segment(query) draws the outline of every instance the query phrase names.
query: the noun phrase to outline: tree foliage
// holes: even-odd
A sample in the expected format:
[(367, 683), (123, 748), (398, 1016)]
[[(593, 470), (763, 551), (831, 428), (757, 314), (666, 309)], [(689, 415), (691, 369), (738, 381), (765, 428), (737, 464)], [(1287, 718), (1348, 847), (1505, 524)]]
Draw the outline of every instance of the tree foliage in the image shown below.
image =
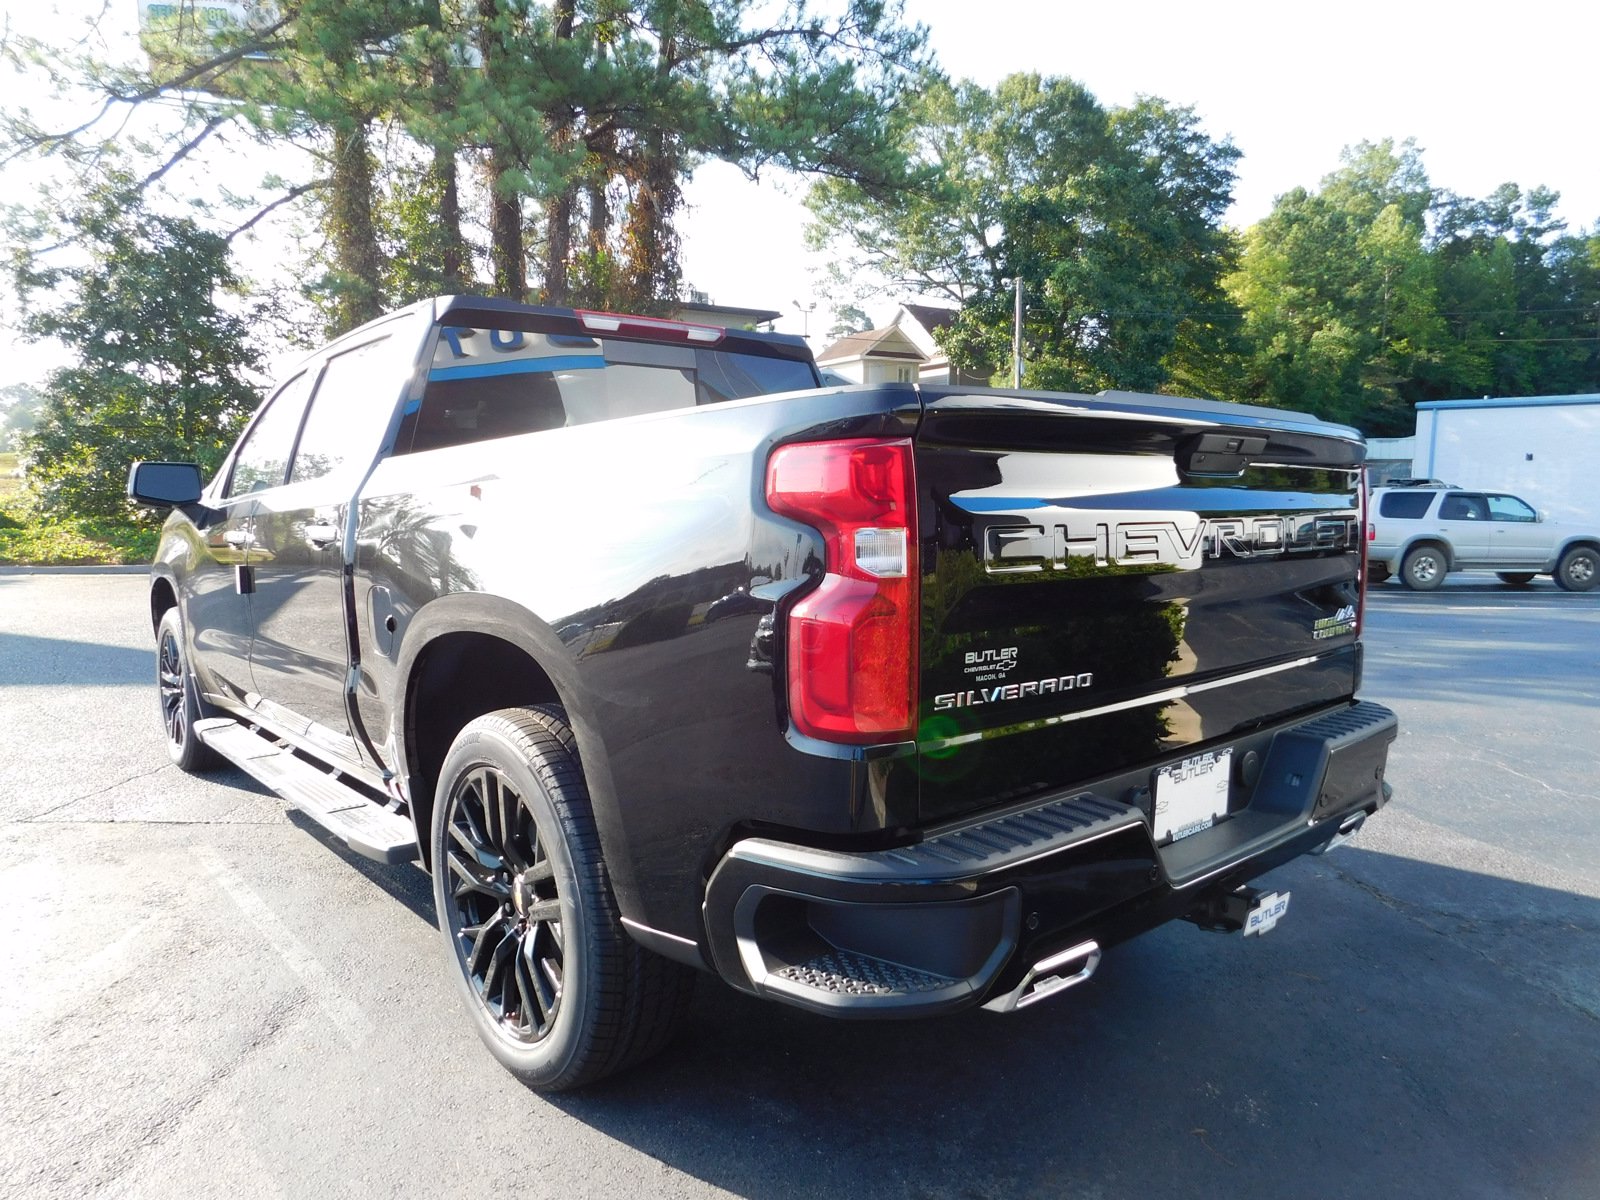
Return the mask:
[(1595, 237), (1569, 237), (1550, 214), (1558, 197), (1544, 188), (1526, 194), (1510, 183), (1483, 202), (1434, 192), (1415, 143), (1385, 141), (1354, 146), (1316, 192), (1298, 188), (1279, 198), (1270, 215), (1247, 232), (1240, 268), (1226, 280), (1229, 291), (1246, 315), (1241, 397), (1300, 407), (1360, 426), (1373, 435), (1410, 432), (1416, 402), (1489, 393), (1516, 395), (1593, 390), (1600, 382), (1600, 288), (1594, 259)]
[(57, 339), (75, 360), (47, 377), (34, 428), (21, 438), (30, 487), (46, 509), (63, 515), (126, 516), (129, 510), (124, 495), (129, 465), (139, 459), (199, 462), (207, 471), (217, 467), (260, 398), (248, 378), (261, 367), (248, 310), (234, 296), (238, 286), (225, 240), (188, 219), (149, 212), (129, 191), (131, 180), (121, 175), (67, 210), (59, 219), (85, 255), (73, 265), (50, 265), (34, 256), (17, 255), (10, 264), (13, 285), (23, 298), (43, 302), (28, 311), (21, 328), (26, 337)]
[[(314, 173), (283, 193), (314, 201), (326, 241), (311, 279), (331, 332), (341, 331), (425, 290), (488, 290), (507, 296), (655, 311), (677, 299), (682, 274), (676, 232), (683, 182), (699, 161), (721, 158), (755, 177), (769, 165), (852, 180), (873, 191), (894, 187), (904, 174), (894, 128), (900, 101), (925, 68), (925, 31), (904, 21), (899, 0), (852, 0), (817, 7), (809, 0), (401, 0), (291, 0), (257, 23), (189, 36), (195, 12), (177, 6), (171, 27), (145, 36), (149, 67), (117, 69), (35, 45), (32, 53), (51, 74), (87, 83), (114, 110), (157, 98), (179, 102), (184, 120), (163, 151), (171, 162), (231, 137), (307, 149)], [(26, 151), (80, 155), (94, 144), (96, 122), (63, 133), (44, 130), (23, 112), (6, 118), (6, 141)]]
[(1085, 390), (1113, 387), (1152, 389), (1166, 382), (1182, 359), (1190, 373), (1225, 349), (1234, 316), (1219, 281), (1232, 260), (1232, 243), (1219, 221), (1231, 198), (1235, 148), (1204, 135), (1194, 111), (1144, 97), (1130, 108), (1107, 110), (1073, 80), (1018, 74), (991, 91), (971, 83), (932, 86), (920, 98), (904, 131), (910, 156), (923, 172), (923, 186), (891, 195), (875, 194), (852, 181), (823, 180), (810, 193), (814, 242), (837, 247), (845, 276), (873, 268), (901, 289), (957, 300), (963, 309), (942, 342), (953, 363), (967, 369), (999, 369), (1010, 356), (1014, 280), (1023, 281), (1026, 377), (1031, 386)]

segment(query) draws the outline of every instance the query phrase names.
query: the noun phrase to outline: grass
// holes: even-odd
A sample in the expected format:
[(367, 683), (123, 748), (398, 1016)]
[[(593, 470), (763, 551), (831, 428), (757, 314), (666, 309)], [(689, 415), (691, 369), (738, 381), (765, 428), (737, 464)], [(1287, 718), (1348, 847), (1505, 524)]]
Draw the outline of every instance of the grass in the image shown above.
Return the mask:
[(22, 480), (14, 474), (17, 468), (18, 454), (13, 452), (0, 452), (0, 505), (21, 494), (23, 486)]
[(146, 563), (153, 557), (160, 533), (156, 526), (104, 518), (59, 518), (38, 511), (14, 479), (8, 478), (16, 456), (0, 453), (0, 565), (100, 565)]

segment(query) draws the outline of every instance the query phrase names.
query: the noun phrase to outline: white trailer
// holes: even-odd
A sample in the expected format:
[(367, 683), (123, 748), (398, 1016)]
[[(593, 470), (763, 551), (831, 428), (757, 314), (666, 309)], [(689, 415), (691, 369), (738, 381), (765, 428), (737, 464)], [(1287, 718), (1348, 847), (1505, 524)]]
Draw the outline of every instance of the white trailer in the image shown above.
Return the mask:
[(1469, 488), (1512, 492), (1559, 521), (1600, 526), (1600, 394), (1475, 399), (1418, 403), (1413, 473)]

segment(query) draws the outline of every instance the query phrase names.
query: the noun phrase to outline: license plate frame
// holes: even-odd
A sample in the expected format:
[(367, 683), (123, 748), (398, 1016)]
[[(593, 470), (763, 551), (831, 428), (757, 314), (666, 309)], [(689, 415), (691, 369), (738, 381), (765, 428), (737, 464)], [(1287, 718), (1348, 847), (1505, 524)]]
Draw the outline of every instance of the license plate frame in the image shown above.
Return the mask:
[(1208, 751), (1159, 768), (1154, 772), (1152, 792), (1152, 832), (1157, 843), (1178, 841), (1210, 828), (1227, 813), (1230, 791), (1232, 748), (1219, 751)]

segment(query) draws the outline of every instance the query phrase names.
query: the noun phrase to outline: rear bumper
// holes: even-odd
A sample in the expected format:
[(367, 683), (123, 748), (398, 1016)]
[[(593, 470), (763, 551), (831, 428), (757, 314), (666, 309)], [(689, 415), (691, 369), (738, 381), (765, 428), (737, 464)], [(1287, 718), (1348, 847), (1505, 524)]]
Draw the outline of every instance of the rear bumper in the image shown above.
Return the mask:
[(863, 852), (825, 850), (763, 837), (734, 843), (708, 881), (703, 912), (714, 963), (721, 976), (743, 990), (839, 1017), (904, 1017), (952, 1011), (985, 1003), (1011, 1008), (1047, 959), (1087, 977), (1099, 950), (1176, 918), (1217, 910), (1219, 899), (1265, 871), (1329, 844), (1358, 817), (1375, 812), (1388, 799), (1383, 775), (1397, 720), (1388, 709), (1364, 701), (1233, 740), (1236, 807), (1212, 828), (1159, 848), (1152, 839), (1147, 794), (1153, 772), (1134, 773), (942, 830), (913, 845)]

